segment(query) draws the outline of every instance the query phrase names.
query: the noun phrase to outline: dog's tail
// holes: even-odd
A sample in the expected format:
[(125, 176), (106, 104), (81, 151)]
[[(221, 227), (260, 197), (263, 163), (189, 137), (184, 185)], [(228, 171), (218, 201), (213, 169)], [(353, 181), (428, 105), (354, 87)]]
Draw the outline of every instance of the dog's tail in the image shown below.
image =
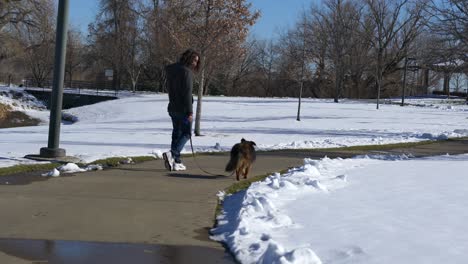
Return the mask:
[(226, 172), (230, 172), (235, 170), (239, 161), (240, 151), (240, 146), (239, 144), (235, 144), (231, 150), (230, 157), (230, 159), (225, 169)]

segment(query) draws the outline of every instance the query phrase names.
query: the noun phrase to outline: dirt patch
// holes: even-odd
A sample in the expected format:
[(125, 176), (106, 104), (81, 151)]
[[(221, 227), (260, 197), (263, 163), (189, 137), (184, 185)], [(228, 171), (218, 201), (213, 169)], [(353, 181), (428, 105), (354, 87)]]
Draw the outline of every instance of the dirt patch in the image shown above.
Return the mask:
[(0, 128), (20, 127), (25, 126), (35, 126), (39, 124), (40, 123), (39, 119), (32, 118), (25, 114), (21, 112), (17, 111), (11, 111), (11, 107), (7, 105), (0, 104)]

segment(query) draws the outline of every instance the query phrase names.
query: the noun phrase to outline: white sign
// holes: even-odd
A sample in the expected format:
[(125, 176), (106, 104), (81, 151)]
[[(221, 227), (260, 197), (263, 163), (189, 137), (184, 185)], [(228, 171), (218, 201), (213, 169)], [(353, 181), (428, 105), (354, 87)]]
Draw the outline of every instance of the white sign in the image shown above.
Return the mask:
[(113, 77), (113, 70), (111, 69), (106, 69), (105, 72), (105, 76), (108, 77)]

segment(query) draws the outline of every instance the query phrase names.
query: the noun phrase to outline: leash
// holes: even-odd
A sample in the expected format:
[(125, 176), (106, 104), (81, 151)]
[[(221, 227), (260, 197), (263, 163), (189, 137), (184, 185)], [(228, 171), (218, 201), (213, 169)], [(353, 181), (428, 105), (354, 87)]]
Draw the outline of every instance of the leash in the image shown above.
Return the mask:
[(203, 172), (213, 176), (218, 176), (229, 177), (233, 175), (234, 174), (234, 170), (230, 175), (218, 174), (214, 174), (203, 169), (199, 164), (196, 159), (196, 157), (194, 151), (192, 140), (192, 138), (190, 135), (190, 144), (193, 158), (194, 158), (195, 163), (202, 172), (203, 170)]

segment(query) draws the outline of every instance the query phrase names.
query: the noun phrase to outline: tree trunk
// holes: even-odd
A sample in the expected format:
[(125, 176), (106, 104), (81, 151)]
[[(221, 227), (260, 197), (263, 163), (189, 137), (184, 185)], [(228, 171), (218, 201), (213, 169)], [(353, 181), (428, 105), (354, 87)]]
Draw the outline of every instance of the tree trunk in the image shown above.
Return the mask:
[(200, 80), (198, 92), (197, 103), (196, 113), (195, 124), (195, 136), (201, 136), (200, 129), (201, 114), (202, 108), (202, 104), (203, 90), (205, 79), (205, 66), (204, 68), (205, 61), (205, 57), (203, 52), (200, 56), (201, 62), (201, 67)]
[(382, 73), (382, 54), (380, 50), (379, 48), (379, 50), (377, 64), (377, 76), (376, 80), (377, 82), (377, 102), (376, 109), (379, 109), (380, 99), (381, 88), (382, 78), (383, 80)]
[(69, 88), (72, 88), (72, 73), (70, 69), (69, 76)]
[(339, 74), (340, 76), (339, 71), (340, 70), (336, 71), (335, 76), (335, 89), (334, 102), (337, 103), (339, 102), (338, 97), (340, 82), (339, 77), (340, 79)]
[(424, 69), (423, 86), (423, 92), (426, 94), (430, 93), (429, 92), (429, 69)]
[(355, 95), (357, 99), (360, 99), (361, 98), (360, 81), (358, 77), (354, 76), (352, 78), (354, 86), (354, 89), (353, 89), (356, 93)]
[(450, 73), (446, 72), (444, 74), (444, 80), (443, 87), (444, 91), (449, 98), (450, 96)]

